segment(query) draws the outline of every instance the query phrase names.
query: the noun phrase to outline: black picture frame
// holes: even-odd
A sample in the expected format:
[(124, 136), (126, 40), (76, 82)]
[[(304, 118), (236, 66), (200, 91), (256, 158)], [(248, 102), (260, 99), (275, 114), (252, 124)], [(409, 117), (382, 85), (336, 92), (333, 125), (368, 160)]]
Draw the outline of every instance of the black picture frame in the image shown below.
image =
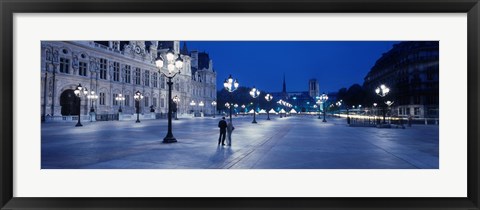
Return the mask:
[[(240, 0), (223, 1), (219, 0), (144, 0), (140, 1), (130, 0), (101, 0), (97, 1), (65, 0), (0, 0), (1, 18), (1, 53), (0, 62), (1, 66), (0, 117), (1, 121), (0, 130), (1, 139), (0, 150), (0, 205), (1, 209), (162, 209), (298, 209), (459, 209), (479, 209), (479, 146), (478, 142), (479, 96), (479, 29), (480, 9), (479, 0), (410, 0), (406, 1), (392, 0), (339, 0), (335, 1), (327, 0), (258, 0), (254, 1)], [(468, 157), (468, 196), (464, 198), (280, 198), (39, 198), (21, 198), (13, 197), (13, 129), (13, 93), (13, 24), (13, 14), (18, 13), (87, 13), (201, 13), (205, 12), (220, 13), (248, 13), (253, 12), (278, 13), (282, 12), (293, 13), (438, 13), (467, 13), (468, 23)]]

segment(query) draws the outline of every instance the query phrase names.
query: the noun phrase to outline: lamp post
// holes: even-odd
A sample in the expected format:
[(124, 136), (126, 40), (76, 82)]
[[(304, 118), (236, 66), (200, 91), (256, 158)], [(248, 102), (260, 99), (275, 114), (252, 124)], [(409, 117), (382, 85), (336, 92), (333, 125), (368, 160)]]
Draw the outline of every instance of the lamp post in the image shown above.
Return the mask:
[[(394, 104), (394, 102), (389, 100), (384, 103), (388, 106), (388, 110), (390, 110), (390, 106)], [(391, 117), (390, 120), (388, 121), (391, 121)]]
[(180, 100), (178, 96), (176, 94), (173, 99), (172, 99), (176, 106), (175, 116), (175, 120), (178, 120), (178, 107)]
[(168, 130), (167, 135), (163, 138), (163, 143), (172, 143), (177, 142), (176, 138), (173, 136), (172, 127), (172, 87), (173, 83), (172, 80), (176, 75), (180, 73), (180, 71), (183, 67), (183, 59), (181, 58), (181, 54), (177, 54), (177, 59), (174, 60), (175, 54), (173, 51), (169, 50), (166, 54), (167, 62), (167, 66), (168, 74), (161, 70), (164, 66), (164, 61), (161, 55), (158, 57), (155, 62), (157, 68), (159, 72), (164, 74), (168, 79), (167, 83), (169, 88), (168, 95)]
[[(78, 121), (76, 125), (74, 126), (78, 127), (83, 126), (81, 123), (81, 98), (82, 96), (86, 96), (88, 93), (87, 89), (82, 87), (81, 84), (79, 84), (74, 91), (75, 94), (78, 98)], [(88, 104), (87, 105), (88, 107)]]
[(134, 96), (136, 109), (137, 117), (136, 123), (140, 123), (139, 117), (140, 107), (140, 100), (144, 99), (143, 98), (143, 96), (141, 92), (140, 91), (136, 91), (135, 95)]
[(211, 102), (213, 109), (213, 118), (215, 118), (216, 108), (217, 102), (216, 101), (212, 101), (212, 104)]
[[(224, 82), (224, 88), (230, 93), (230, 97), (231, 101), (233, 97), (233, 92), (238, 89), (239, 85), (238, 81), (235, 78), (234, 80), (230, 74), (229, 76)], [(230, 122), (232, 122), (232, 108), (233, 107), (229, 106), (230, 112), (229, 114), (230, 118)]]
[(226, 108), (229, 109), (230, 115), (230, 122), (232, 122), (231, 115), (232, 111), (231, 107), (232, 108), (229, 102), (226, 102), (225, 105)]
[(233, 106), (235, 110), (235, 116), (237, 116), (238, 112), (237, 107), (238, 109), (238, 104), (234, 104)]
[(241, 107), (243, 111), (243, 116), (245, 116), (246, 109), (245, 111), (245, 109), (246, 107), (243, 103)]
[(373, 103), (374, 109), (374, 120), (376, 125), (377, 123), (377, 118), (376, 120), (377, 111), (376, 106), (377, 108), (377, 103)]
[(201, 116), (202, 118), (204, 115), (203, 111), (204, 103), (205, 102), (201, 101), (199, 103)]
[(318, 119), (321, 119), (321, 108), (322, 102), (319, 98), (316, 102), (316, 103), (318, 106), (319, 115), (318, 113)]
[(323, 118), (322, 122), (327, 122), (325, 118), (326, 117), (326, 113), (325, 106), (326, 102), (328, 99), (328, 94), (327, 96), (324, 92), (320, 97), (319, 101), (320, 100), (322, 102), (323, 106)]
[[(269, 102), (273, 99), (273, 96), (269, 94), (268, 93), (265, 97), (266, 101)], [(267, 120), (270, 120), (269, 116), (269, 112), (268, 108), (270, 107), (267, 107)]]
[[(277, 105), (278, 103), (281, 109), (281, 106), (283, 106), (283, 102), (284, 103), (282, 99), (281, 98), (278, 102), (277, 100)], [(281, 111), (282, 110), (279, 111), (280, 117), (281, 119), (283, 117)]]
[(193, 100), (192, 100), (189, 105), (192, 107), (193, 116), (195, 117), (195, 110), (196, 102)]
[(336, 105), (338, 108), (338, 112), (336, 113), (340, 113), (340, 108), (342, 104), (342, 102), (341, 101), (337, 101), (336, 104)]
[(91, 91), (89, 95), (87, 95), (87, 98), (90, 99), (91, 103), (90, 113), (91, 112), (95, 112), (94, 106), (93, 106), (95, 101), (98, 99), (98, 95), (96, 95), (94, 91)]
[(121, 109), (122, 103), (123, 100), (124, 102), (125, 98), (125, 97), (121, 95), (123, 94), (120, 94), (114, 99), (118, 102), (116, 103), (119, 103), (119, 107), (118, 112), (121, 113), (122, 111), (122, 107)]
[[(381, 85), (375, 89), (376, 94), (383, 98), (389, 94), (390, 90), (386, 85), (383, 84)], [(382, 110), (383, 112), (383, 124), (387, 123), (385, 122), (385, 118), (386, 112), (385, 107), (384, 105)]]
[[(249, 93), (253, 99), (257, 98), (260, 94), (260, 91), (259, 90), (254, 87), (256, 86), (254, 86)], [(256, 114), (255, 109), (254, 107), (253, 119), (252, 123), (257, 123), (256, 120)]]

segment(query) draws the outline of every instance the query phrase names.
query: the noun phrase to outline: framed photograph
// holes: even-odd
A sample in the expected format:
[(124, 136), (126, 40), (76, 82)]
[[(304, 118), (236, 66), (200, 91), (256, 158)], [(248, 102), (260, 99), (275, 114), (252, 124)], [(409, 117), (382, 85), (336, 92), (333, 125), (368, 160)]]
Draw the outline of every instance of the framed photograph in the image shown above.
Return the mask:
[(258, 1), (254, 2), (188, 1), (175, 2), (159, 0), (142, 2), (124, 1), (69, 2), (61, 1), (2, 1), (2, 59), (1, 150), (0, 209), (214, 209), (372, 209), (479, 209), (479, 175), (478, 114), (479, 0), (458, 1), (448, 0), (399, 2), (395, 1)]

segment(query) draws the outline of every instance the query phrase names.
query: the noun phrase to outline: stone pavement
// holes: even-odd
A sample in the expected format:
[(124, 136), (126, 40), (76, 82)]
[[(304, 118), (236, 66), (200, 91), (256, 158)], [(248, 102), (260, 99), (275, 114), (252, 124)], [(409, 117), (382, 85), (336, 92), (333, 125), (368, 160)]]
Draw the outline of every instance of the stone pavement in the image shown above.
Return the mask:
[(173, 133), (179, 142), (170, 144), (161, 143), (167, 131), (167, 120), (147, 120), (137, 123), (130, 121), (82, 122), (84, 127), (74, 127), (74, 123), (42, 123), (41, 159), (42, 169), (175, 169), (179, 168), (194, 169), (419, 169), (435, 169), (439, 167), (439, 127), (434, 125), (414, 125), (410, 128), (402, 129), (383, 129), (367, 127), (347, 127), (345, 119), (327, 118), (327, 124), (313, 116), (299, 116), (284, 118), (273, 116), (271, 121), (265, 120), (266, 116), (257, 117), (258, 124), (251, 124), (252, 116), (238, 117), (234, 118), (235, 129), (232, 136), (232, 146), (218, 146), (218, 129), (217, 124), (221, 117), (183, 118), (177, 121), (173, 120)]

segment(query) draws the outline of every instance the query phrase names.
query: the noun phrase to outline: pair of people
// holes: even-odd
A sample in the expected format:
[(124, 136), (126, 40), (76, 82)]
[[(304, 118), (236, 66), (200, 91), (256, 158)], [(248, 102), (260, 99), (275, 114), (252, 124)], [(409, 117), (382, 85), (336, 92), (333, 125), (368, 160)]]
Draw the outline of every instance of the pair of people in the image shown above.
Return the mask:
[(227, 123), (225, 120), (225, 117), (222, 117), (222, 119), (218, 124), (219, 129), (220, 127), (220, 133), (218, 143), (219, 146), (221, 142), (222, 145), (226, 145), (225, 144), (226, 135), (228, 135), (227, 145), (230, 146), (231, 146), (231, 135), (234, 129), (233, 125), (231, 121)]

